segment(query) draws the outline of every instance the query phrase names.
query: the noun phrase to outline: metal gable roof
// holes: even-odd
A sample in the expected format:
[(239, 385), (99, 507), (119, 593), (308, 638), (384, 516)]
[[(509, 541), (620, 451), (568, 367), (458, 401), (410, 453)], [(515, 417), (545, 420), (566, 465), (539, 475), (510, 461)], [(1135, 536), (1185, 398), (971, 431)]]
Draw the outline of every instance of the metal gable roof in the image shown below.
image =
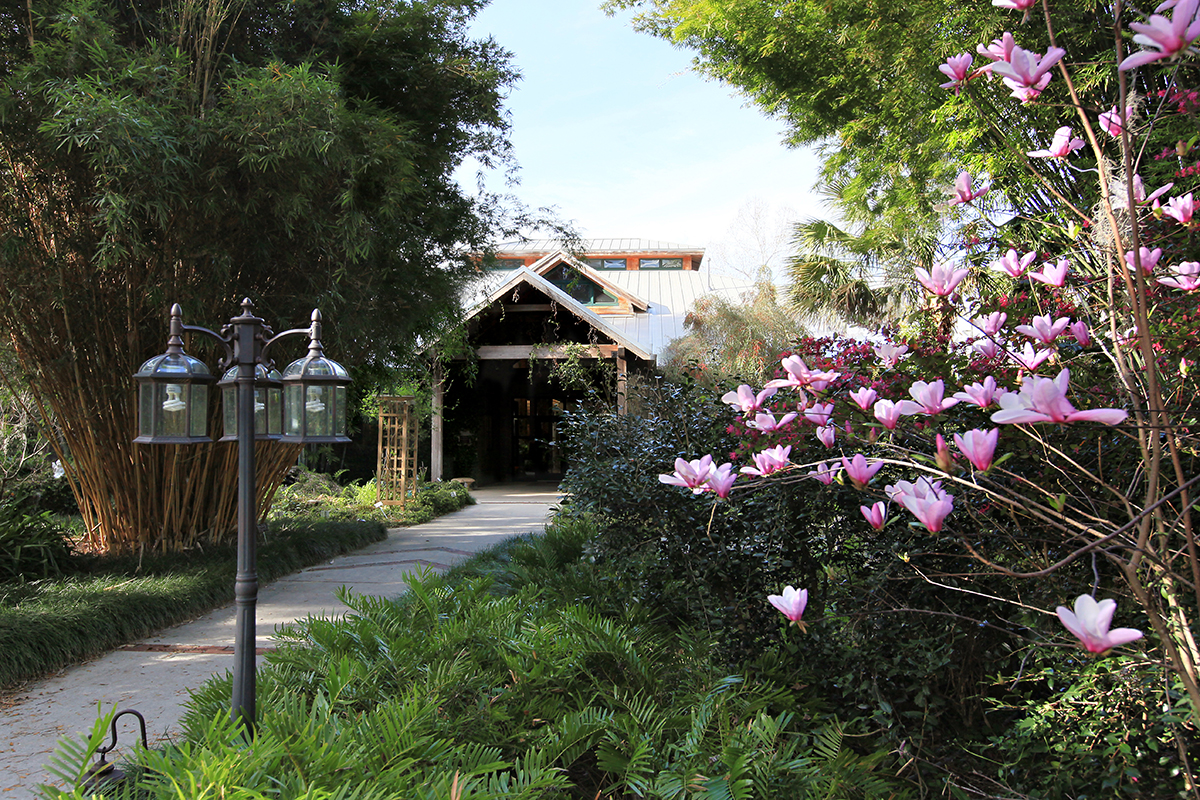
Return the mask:
[(754, 289), (754, 283), (751, 279), (716, 276), (696, 271), (660, 270), (646, 271), (614, 271), (606, 276), (612, 282), (639, 296), (647, 298), (649, 302), (647, 312), (610, 318), (612, 326), (619, 329), (629, 338), (640, 342), (645, 349), (657, 355), (662, 353), (670, 343), (688, 333), (685, 322), (697, 299), (706, 295), (715, 294), (734, 302), (740, 302), (743, 296)]
[(611, 293), (624, 298), (636, 311), (646, 311), (649, 302), (611, 281), (599, 271), (590, 267), (562, 249), (540, 258), (527, 268), (543, 276), (560, 263), (565, 262)]
[(671, 242), (636, 238), (599, 238), (580, 240), (576, 242), (566, 242), (562, 240), (550, 239), (505, 242), (497, 244), (494, 249), (497, 254), (532, 254), (547, 253), (562, 250), (585, 253), (662, 253), (666, 252), (703, 253), (704, 248)]
[(508, 291), (523, 283), (530, 285), (545, 294), (615, 342), (640, 358), (653, 362), (656, 358), (655, 353), (646, 349), (636, 340), (631, 338), (624, 332), (611, 324), (534, 271), (523, 266), (513, 270), (502, 284), (490, 292), (484, 300), (476, 304), (467, 315), (467, 319), (474, 317), (501, 299)]

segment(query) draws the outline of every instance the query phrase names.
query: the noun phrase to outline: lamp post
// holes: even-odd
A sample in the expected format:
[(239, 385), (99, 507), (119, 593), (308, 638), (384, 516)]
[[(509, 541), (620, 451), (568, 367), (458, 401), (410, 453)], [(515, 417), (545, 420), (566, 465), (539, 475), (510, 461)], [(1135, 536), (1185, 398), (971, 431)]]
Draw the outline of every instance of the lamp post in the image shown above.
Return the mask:
[[(321, 314), (314, 309), (309, 329), (289, 329), (277, 335), (254, 313), (250, 299), (244, 299), (240, 316), (232, 317), (219, 334), (206, 328), (182, 324), (182, 309), (177, 303), (171, 307), (167, 352), (146, 361), (134, 376), (139, 386), (139, 434), (133, 442), (147, 444), (181, 444), (213, 441), (207, 436), (208, 387), (216, 380), (203, 363), (183, 352), (183, 333), (200, 333), (219, 341), (226, 351), (219, 367), (228, 369), (221, 383), (225, 404), (223, 441), (237, 440), (238, 451), (237, 569), (235, 585), (236, 622), (231, 713), (252, 735), (256, 718), (256, 645), (255, 616), (258, 588), (256, 567), (255, 438), (297, 443), (350, 441), (346, 434), (346, 388), (351, 379), (343, 366), (324, 357), (321, 341)], [(267, 356), (268, 349), (282, 338), (303, 334), (309, 335), (308, 355), (290, 364), (281, 376)]]

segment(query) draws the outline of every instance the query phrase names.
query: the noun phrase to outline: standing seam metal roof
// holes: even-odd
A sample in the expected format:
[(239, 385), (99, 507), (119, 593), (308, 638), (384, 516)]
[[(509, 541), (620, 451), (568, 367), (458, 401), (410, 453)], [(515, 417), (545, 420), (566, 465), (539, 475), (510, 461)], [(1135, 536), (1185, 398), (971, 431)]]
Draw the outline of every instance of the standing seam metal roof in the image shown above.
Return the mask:
[(656, 253), (677, 251), (687, 253), (703, 253), (705, 248), (657, 240), (647, 240), (636, 238), (604, 238), (583, 240), (573, 244), (566, 244), (559, 240), (549, 239), (507, 242), (496, 245), (495, 250), (497, 254), (527, 254), (551, 253), (568, 250), (585, 253), (636, 253), (641, 252)]
[[(628, 271), (612, 270), (603, 273), (603, 278), (647, 303), (647, 311), (628, 314), (596, 314), (585, 306), (572, 302), (577, 313), (599, 329), (610, 328), (638, 346), (631, 349), (639, 349), (656, 359), (672, 341), (686, 334), (685, 320), (698, 298), (712, 293), (737, 303), (754, 288), (752, 280), (712, 275), (701, 271), (675, 270), (650, 270)], [(488, 305), (498, 295), (497, 288), (510, 283), (521, 273), (527, 273), (535, 284), (548, 283), (542, 277), (524, 267), (510, 271), (499, 271), (485, 274), (472, 290), (473, 302), (469, 300), (467, 305), (476, 307), (472, 315)], [(559, 250), (564, 261), (575, 262), (568, 253)]]

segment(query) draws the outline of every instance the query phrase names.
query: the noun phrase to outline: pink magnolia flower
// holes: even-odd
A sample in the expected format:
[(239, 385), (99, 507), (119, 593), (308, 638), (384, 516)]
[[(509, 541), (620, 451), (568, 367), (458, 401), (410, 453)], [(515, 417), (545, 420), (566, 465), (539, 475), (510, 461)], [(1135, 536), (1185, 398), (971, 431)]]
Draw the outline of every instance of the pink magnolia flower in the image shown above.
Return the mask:
[(954, 398), (977, 406), (982, 409), (988, 407), (993, 404), (998, 396), (1007, 390), (997, 388), (995, 378), (989, 375), (985, 377), (983, 381), (972, 384), (968, 386), (964, 386), (962, 391), (955, 393)]
[(782, 388), (786, 387), (799, 388), (807, 387), (815, 392), (819, 392), (825, 389), (829, 383), (841, 376), (839, 372), (824, 372), (810, 370), (799, 356), (792, 355), (785, 358), (781, 361), (781, 367), (787, 374), (786, 378), (772, 380), (766, 384), (766, 388)]
[[(985, 317), (977, 318), (974, 322), (983, 332), (989, 335), (995, 335), (1002, 329), (1007, 319), (1007, 314), (1004, 312), (994, 312)], [(1010, 252), (1015, 255), (1015, 250)]]
[(816, 428), (816, 436), (821, 443), (828, 449), (832, 449), (835, 445), (837, 430), (837, 426), (833, 425), (826, 425)]
[(817, 403), (805, 410), (804, 413), (806, 420), (818, 426), (824, 426), (829, 424), (833, 412), (834, 406), (832, 402), (827, 403)]
[(939, 86), (941, 88), (951, 90), (957, 96), (961, 89), (970, 78), (970, 68), (974, 59), (968, 52), (947, 58), (947, 62), (939, 66), (939, 70), (952, 80)]
[(1091, 341), (1090, 333), (1086, 322), (1081, 319), (1071, 324), (1070, 329), (1072, 335), (1081, 347), (1087, 347)]
[(1065, 55), (1065, 50), (1052, 46), (1044, 56), (1038, 56), (1018, 46), (1014, 46), (1007, 61), (998, 61), (991, 66), (992, 73), (1001, 77), (1009, 88), (1013, 90), (1012, 94), (1023, 102), (1028, 102), (1040, 95), (1050, 81), (1050, 69), (1058, 63)]
[(836, 479), (841, 467), (835, 464), (832, 468), (824, 461), (817, 463), (816, 468), (805, 474), (814, 478), (823, 484), (827, 486), (831, 485)]
[(1027, 277), (1048, 285), (1060, 288), (1065, 284), (1066, 276), (1069, 270), (1069, 261), (1066, 259), (1061, 259), (1055, 265), (1045, 264), (1040, 272), (1031, 272), (1027, 273)]
[(990, 185), (986, 185), (977, 190), (973, 189), (971, 176), (968, 171), (963, 170), (958, 176), (955, 183), (954, 197), (949, 201), (949, 205), (954, 205), (968, 203), (976, 199), (985, 195), (990, 189)]
[(1200, 262), (1193, 261), (1191, 262), (1182, 262), (1175, 268), (1175, 272), (1172, 277), (1156, 279), (1158, 283), (1190, 292), (1200, 288)]
[(1146, 23), (1132, 22), (1128, 27), (1135, 32), (1133, 41), (1148, 48), (1125, 58), (1117, 68), (1121, 71), (1129, 70), (1165, 58), (1173, 58), (1187, 50), (1189, 46), (1200, 34), (1200, 20), (1197, 16), (1200, 0), (1178, 0), (1173, 9), (1173, 17), (1169, 19), (1158, 14), (1152, 14)]
[(882, 530), (887, 517), (886, 506), (882, 501), (878, 501), (869, 507), (865, 506), (860, 506), (860, 511), (873, 529), (877, 531)]
[(909, 496), (904, 499), (903, 504), (932, 534), (941, 531), (945, 518), (953, 511), (953, 495), (944, 494), (939, 497), (920, 498)]
[(794, 412), (785, 414), (777, 421), (773, 413), (766, 412), (761, 412), (755, 415), (754, 421), (748, 421), (746, 425), (764, 432), (774, 432), (784, 428), (795, 419), (797, 418), (798, 414)]
[(997, 424), (1017, 424), (1043, 422), (1056, 422), (1093, 421), (1113, 426), (1124, 421), (1128, 415), (1126, 411), (1118, 409), (1097, 409), (1081, 411), (1076, 410), (1066, 397), (1069, 386), (1070, 371), (1065, 368), (1053, 380), (1035, 375), (1026, 377), (1019, 392), (1009, 392), (999, 399), (1000, 410), (992, 414), (991, 421)]
[[(1100, 127), (1111, 136), (1119, 138), (1123, 130), (1124, 122), (1124, 118), (1115, 105), (1110, 111), (1101, 113), (1098, 120)], [(1131, 112), (1125, 116), (1132, 116)], [(1132, 108), (1127, 111), (1132, 112)]]
[(994, 453), (998, 440), (999, 429), (992, 429), (988, 431), (973, 429), (962, 435), (954, 434), (953, 438), (956, 445), (975, 468), (981, 471), (986, 471), (992, 464)]
[[(1151, 273), (1156, 266), (1162, 254), (1162, 248), (1149, 249), (1143, 246), (1139, 248), (1138, 253), (1140, 264), (1145, 273)], [(1134, 254), (1133, 250), (1125, 252), (1125, 259), (1128, 266), (1133, 267), (1135, 263)]]
[(1074, 603), (1074, 611), (1062, 606), (1057, 607), (1056, 612), (1061, 622), (1066, 629), (1080, 640), (1087, 652), (1094, 654), (1102, 654), (1113, 648), (1143, 638), (1143, 633), (1135, 629), (1126, 628), (1110, 629), (1117, 602), (1110, 598), (1097, 602), (1092, 596), (1085, 594), (1079, 596)]
[(860, 409), (865, 412), (869, 410), (877, 398), (877, 394), (874, 389), (867, 387), (862, 387), (857, 390), (849, 393), (849, 396)]
[(1133, 192), (1135, 201), (1140, 204), (1150, 203), (1175, 186), (1173, 182), (1168, 183), (1146, 196), (1143, 180), (1139, 174), (1135, 174), (1133, 181)]
[(1031, 372), (1036, 371), (1041, 364), (1048, 359), (1053, 352), (1052, 350), (1035, 350), (1031, 342), (1025, 342), (1024, 347), (1020, 352), (1015, 352), (1011, 350), (1006, 350), (1006, 355), (1018, 364), (1021, 368)]
[(1071, 137), (1072, 130), (1070, 126), (1064, 126), (1056, 130), (1049, 148), (1028, 152), (1027, 156), (1039, 158), (1064, 158), (1076, 150), (1082, 148), (1085, 144), (1083, 139)]
[(727, 499), (738, 473), (734, 471), (732, 463), (724, 463), (717, 468), (710, 476), (707, 481), (705, 486), (706, 490), (712, 490), (719, 498)]
[(748, 414), (761, 410), (764, 406), (765, 401), (776, 394), (777, 389), (773, 388), (765, 389), (756, 395), (752, 387), (744, 384), (738, 387), (736, 391), (731, 391), (724, 394), (720, 400), (738, 409), (743, 413)]
[(861, 453), (855, 455), (853, 459), (847, 460), (844, 455), (841, 460), (842, 466), (855, 488), (864, 489), (874, 476), (883, 466), (883, 461), (873, 460), (869, 462)]
[(1016, 331), (1043, 344), (1050, 345), (1066, 328), (1070, 321), (1068, 317), (1062, 317), (1052, 321), (1049, 315), (1033, 317), (1031, 325), (1021, 325), (1016, 327)]
[(930, 481), (923, 477), (915, 483), (900, 481), (894, 486), (887, 486), (885, 491), (908, 510), (933, 534), (941, 530), (945, 518), (953, 509), (953, 496), (945, 492), (940, 481)]
[(764, 477), (780, 470), (788, 466), (791, 446), (778, 446), (752, 455), (756, 467), (742, 467), (740, 473)]
[(989, 339), (979, 339), (971, 345), (982, 357), (989, 359), (995, 359), (1001, 352), (1000, 346), (995, 340)]
[(886, 368), (891, 369), (895, 367), (901, 356), (905, 354), (909, 349), (907, 345), (896, 345), (890, 342), (884, 342), (874, 346), (873, 351), (875, 354), (883, 363)]
[(943, 485), (940, 480), (931, 481), (927, 478), (921, 477), (915, 483), (902, 480), (893, 485), (885, 486), (885, 494), (890, 498), (899, 502), (902, 496), (913, 495), (923, 497), (932, 494), (944, 494)]
[[(1010, 61), (1012, 53), (1016, 47), (1015, 40), (1011, 33), (1005, 32), (1001, 38), (994, 40), (987, 46), (981, 44), (977, 46), (977, 53), (995, 62), (1006, 62)], [(980, 72), (992, 73), (993, 63), (981, 67)]]
[(928, 271), (920, 267), (915, 268), (915, 273), (918, 280), (926, 290), (935, 295), (944, 297), (950, 295), (967, 275), (969, 271), (965, 268), (955, 269), (952, 264), (942, 262), (933, 266), (932, 270)]
[(876, 402), (874, 406), (874, 416), (880, 422), (889, 430), (893, 430), (896, 428), (901, 415), (899, 408), (893, 401), (884, 399)]
[(991, 265), (991, 269), (1006, 274), (1010, 277), (1016, 279), (1022, 277), (1036, 257), (1036, 252), (1031, 252), (1019, 257), (1014, 249), (1009, 249), (1006, 254)]
[(1036, 4), (1036, 0), (992, 0), (992, 5), (997, 7), (1023, 11), (1023, 21), (1028, 19), (1031, 8)]
[(916, 381), (910, 388), (910, 394), (916, 402), (908, 400), (902, 400), (898, 405), (900, 413), (904, 415), (912, 415), (916, 414), (935, 415), (957, 404), (960, 400), (952, 398), (944, 398), (944, 382), (940, 379), (930, 383), (923, 381)]
[(808, 594), (806, 588), (798, 591), (793, 587), (789, 585), (784, 588), (782, 595), (769, 595), (767, 600), (789, 620), (803, 630), (804, 626), (802, 619), (808, 600)]
[(1191, 192), (1183, 196), (1170, 198), (1163, 207), (1164, 214), (1174, 219), (1180, 223), (1186, 225), (1192, 221), (1195, 210), (1195, 204), (1193, 198), (1193, 193)]
[(675, 462), (675, 472), (671, 474), (659, 474), (659, 480), (663, 483), (692, 489), (693, 493), (698, 494), (706, 490), (704, 486), (715, 470), (712, 455), (705, 455), (701, 459), (690, 461), (678, 457)]

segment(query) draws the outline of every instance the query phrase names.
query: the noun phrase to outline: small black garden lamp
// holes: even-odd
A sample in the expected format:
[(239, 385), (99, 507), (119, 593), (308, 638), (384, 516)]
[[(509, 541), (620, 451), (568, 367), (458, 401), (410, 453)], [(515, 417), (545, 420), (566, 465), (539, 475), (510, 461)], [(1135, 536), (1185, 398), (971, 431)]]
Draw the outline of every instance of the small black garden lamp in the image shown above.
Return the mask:
[[(202, 362), (183, 353), (183, 333), (201, 333), (219, 341), (226, 351), (219, 368), (228, 369), (220, 383), (224, 405), (224, 441), (238, 442), (238, 539), (235, 589), (236, 619), (232, 699), (232, 715), (252, 734), (255, 723), (255, 668), (256, 646), (255, 615), (258, 587), (256, 568), (254, 439), (299, 442), (346, 442), (346, 388), (351, 379), (343, 366), (324, 357), (321, 341), (321, 314), (314, 309), (309, 329), (290, 329), (276, 335), (253, 311), (251, 300), (244, 299), (241, 316), (233, 317), (219, 334), (206, 328), (182, 324), (182, 308), (176, 303), (170, 311), (170, 331), (166, 353), (148, 360), (134, 376), (139, 385), (139, 436), (133, 441), (146, 444), (181, 444), (212, 441), (207, 434), (208, 389), (215, 379)], [(290, 364), (281, 376), (267, 356), (268, 349), (281, 338), (302, 334), (309, 335), (309, 355)]]

